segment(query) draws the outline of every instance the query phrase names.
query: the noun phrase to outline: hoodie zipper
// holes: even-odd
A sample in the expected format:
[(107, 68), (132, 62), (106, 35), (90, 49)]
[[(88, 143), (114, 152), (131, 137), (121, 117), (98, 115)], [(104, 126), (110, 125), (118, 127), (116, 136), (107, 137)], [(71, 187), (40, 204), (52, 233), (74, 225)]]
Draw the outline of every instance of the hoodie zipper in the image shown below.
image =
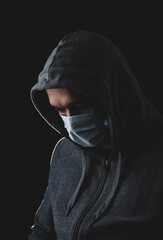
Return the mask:
[(93, 197), (87, 206), (83, 211), (79, 218), (78, 219), (75, 226), (74, 227), (72, 234), (72, 238), (70, 239), (74, 240), (77, 240), (77, 237), (79, 229), (85, 217), (89, 211), (95, 203), (101, 194), (102, 191), (105, 184), (107, 178), (107, 174), (109, 169), (108, 164), (108, 160), (105, 160), (105, 165), (103, 169), (102, 175), (99, 186)]

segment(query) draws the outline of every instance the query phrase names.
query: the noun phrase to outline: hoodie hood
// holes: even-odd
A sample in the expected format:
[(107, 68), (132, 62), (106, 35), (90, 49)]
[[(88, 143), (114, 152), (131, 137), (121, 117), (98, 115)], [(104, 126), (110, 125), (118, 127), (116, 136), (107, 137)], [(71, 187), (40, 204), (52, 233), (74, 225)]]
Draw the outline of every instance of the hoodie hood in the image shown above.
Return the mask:
[(34, 105), (43, 118), (47, 121), (47, 123), (63, 136), (68, 137), (67, 132), (63, 125), (63, 123), (57, 112), (50, 106), (45, 89), (56, 88), (68, 88), (85, 94), (98, 103), (111, 119), (112, 125), (112, 144), (114, 149), (127, 152), (136, 151), (149, 144), (154, 144), (156, 140), (163, 136), (163, 119), (145, 95), (139, 85), (126, 60), (119, 49), (109, 40), (99, 34), (89, 31), (80, 30), (69, 34), (62, 39), (47, 60), (42, 72), (39, 74), (38, 81), (31, 90), (31, 98)]

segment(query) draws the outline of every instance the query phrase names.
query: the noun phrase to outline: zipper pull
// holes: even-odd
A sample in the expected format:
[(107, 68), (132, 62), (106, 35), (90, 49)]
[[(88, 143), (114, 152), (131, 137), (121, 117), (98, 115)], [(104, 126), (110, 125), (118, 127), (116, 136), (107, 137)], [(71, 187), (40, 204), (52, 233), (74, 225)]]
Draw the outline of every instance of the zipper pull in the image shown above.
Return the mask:
[(109, 167), (109, 160), (107, 159), (105, 159), (104, 163), (104, 167), (107, 168)]

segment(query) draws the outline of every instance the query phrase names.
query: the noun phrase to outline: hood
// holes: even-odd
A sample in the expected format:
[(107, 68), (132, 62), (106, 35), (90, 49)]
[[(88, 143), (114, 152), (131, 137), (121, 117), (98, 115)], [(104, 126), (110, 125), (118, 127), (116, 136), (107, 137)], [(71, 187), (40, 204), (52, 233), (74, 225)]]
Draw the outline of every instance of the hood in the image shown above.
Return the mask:
[(154, 144), (156, 140), (163, 136), (163, 119), (143, 92), (139, 85), (126, 60), (119, 49), (109, 40), (99, 34), (89, 31), (80, 30), (69, 34), (63, 38), (52, 52), (47, 61), (41, 73), (39, 74), (38, 81), (31, 90), (31, 98), (34, 105), (43, 118), (47, 121), (48, 124), (63, 136), (68, 137), (67, 132), (63, 125), (63, 123), (57, 112), (50, 106), (45, 89), (54, 88), (69, 88), (85, 94), (98, 103), (105, 112), (111, 117), (113, 137), (112, 142), (113, 148), (118, 150), (127, 152), (132, 151), (136, 151), (149, 144)]

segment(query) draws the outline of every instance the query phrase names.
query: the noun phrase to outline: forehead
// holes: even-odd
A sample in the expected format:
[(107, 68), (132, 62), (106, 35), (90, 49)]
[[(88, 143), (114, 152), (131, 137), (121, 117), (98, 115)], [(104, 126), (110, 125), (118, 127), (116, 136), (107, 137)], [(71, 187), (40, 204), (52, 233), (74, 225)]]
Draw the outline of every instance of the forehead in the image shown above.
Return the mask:
[(46, 89), (46, 91), (48, 95), (49, 99), (56, 99), (54, 100), (64, 99), (62, 98), (69, 100), (74, 100), (82, 98), (89, 98), (87, 97), (83, 94), (73, 90), (65, 88), (54, 88), (52, 89)]
[(56, 104), (59, 105), (65, 105), (78, 100), (90, 100), (87, 96), (83, 94), (73, 90), (64, 88), (57, 88), (55, 89), (46, 89), (47, 94), (49, 99), (50, 104), (55, 106)]
[(54, 89), (46, 89), (46, 91), (48, 95), (48, 96), (55, 97), (66, 97), (73, 98), (80, 97), (84, 97), (85, 95), (76, 91), (70, 89), (64, 88), (58, 88)]

